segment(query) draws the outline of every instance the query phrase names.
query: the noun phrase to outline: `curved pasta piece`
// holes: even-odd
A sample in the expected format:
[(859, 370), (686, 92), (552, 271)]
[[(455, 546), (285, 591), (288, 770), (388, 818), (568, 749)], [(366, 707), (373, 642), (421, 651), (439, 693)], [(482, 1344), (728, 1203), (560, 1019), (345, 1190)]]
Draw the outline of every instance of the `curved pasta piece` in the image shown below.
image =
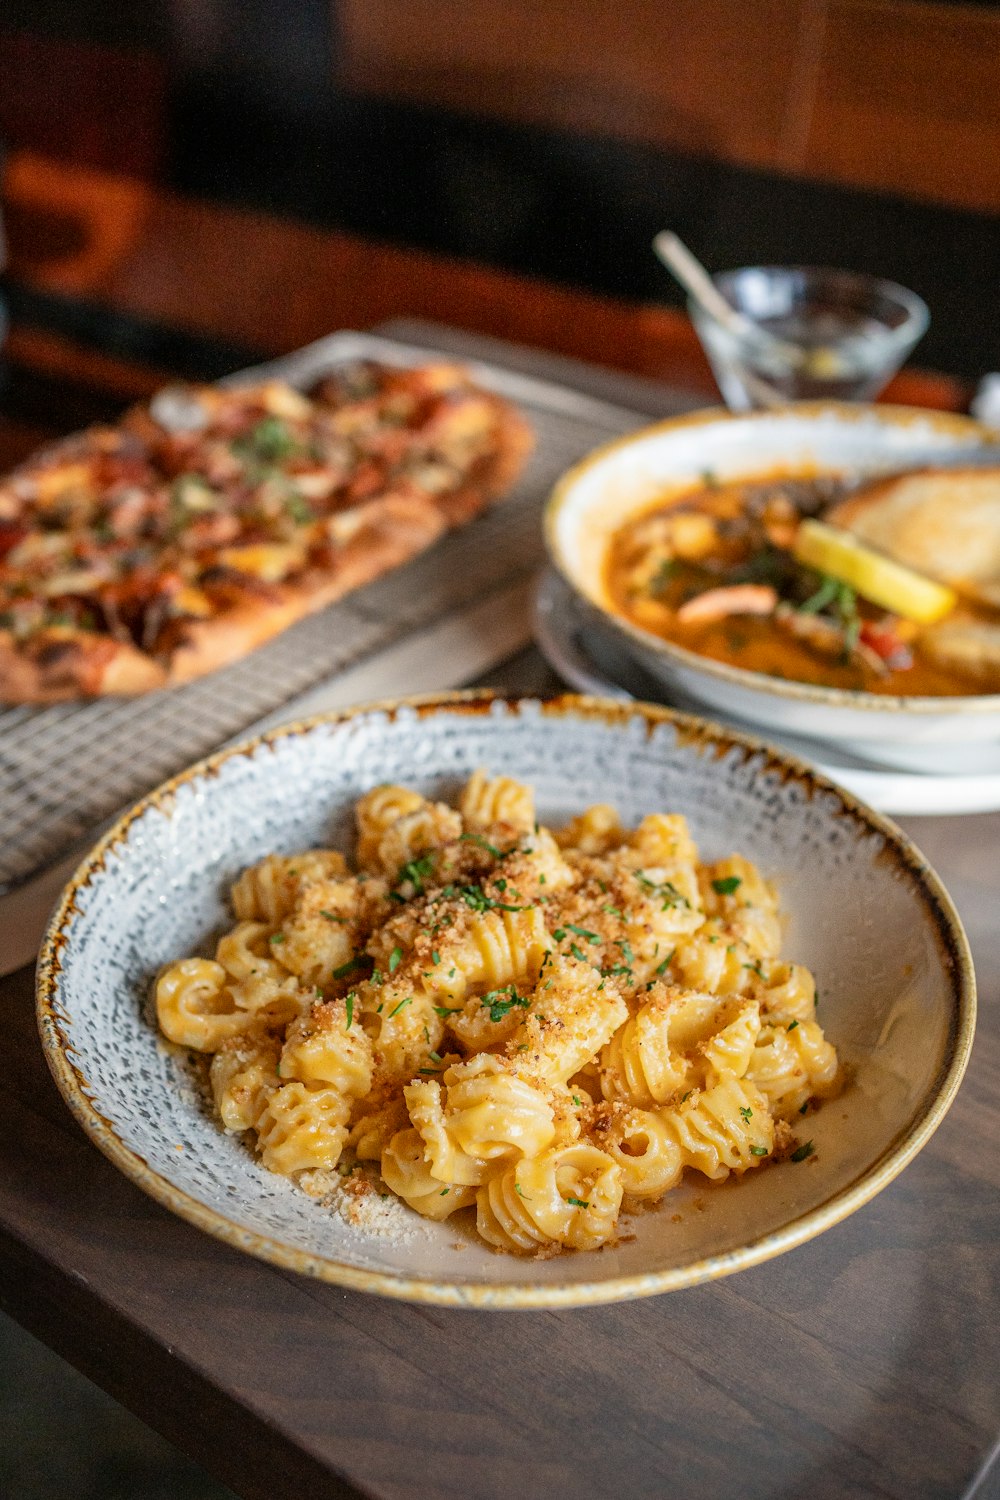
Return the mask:
[(226, 1130), (230, 1132), (241, 1132), (255, 1127), (266, 1103), (269, 1091), (279, 1086), (278, 1063), (282, 1043), (277, 1037), (265, 1031), (257, 1031), (228, 1038), (213, 1056), (210, 1071), (210, 1080), (215, 1104)]
[(746, 943), (756, 960), (776, 958), (780, 950), (781, 932), (776, 896), (773, 887), (764, 879), (755, 865), (741, 855), (735, 854), (701, 868), (698, 876), (706, 914), (721, 918), (732, 935)]
[(336, 1166), (345, 1144), (351, 1101), (334, 1088), (312, 1085), (299, 1081), (290, 1081), (271, 1091), (257, 1123), (258, 1143), (263, 1163), (269, 1170), (286, 1176), (302, 1170), (331, 1169)]
[(794, 1021), (803, 1022), (815, 1020), (815, 979), (806, 966), (781, 962), (772, 966), (766, 983), (756, 990), (760, 1002), (762, 1015), (769, 1023), (787, 1025)]
[(593, 1145), (575, 1142), (520, 1161), (480, 1187), (477, 1196), (477, 1228), (482, 1237), (497, 1248), (528, 1255), (553, 1244), (580, 1250), (597, 1248), (613, 1236), (622, 1197), (621, 1170), (608, 1154)]
[(603, 1050), (600, 1063), (600, 1087), (605, 1098), (647, 1108), (671, 1098), (685, 1083), (689, 1071), (686, 1057), (674, 1054), (669, 1037), (669, 1001), (655, 1000), (647, 1003), (625, 1023)]
[(433, 998), (418, 986), (409, 987), (402, 981), (399, 985), (387, 983), (381, 986), (366, 984), (359, 986), (357, 993), (365, 1027), (371, 1037), (374, 1057), (373, 1083), (383, 1087), (407, 1083), (441, 1046), (444, 1034), (444, 1020), (437, 1012)]
[(308, 1010), (314, 998), (313, 991), (302, 990), (296, 977), (287, 974), (280, 980), (264, 975), (229, 981), (227, 990), (237, 1010), (245, 1014), (247, 1022), (261, 1023), (272, 1029), (280, 1028)]
[(270, 942), (273, 935), (268, 924), (254, 921), (240, 921), (218, 941), (216, 948), (216, 959), (232, 979), (267, 978), (277, 982), (285, 978), (288, 972), (277, 956), (277, 949), (281, 945)]
[(535, 905), (521, 910), (490, 910), (480, 913), (470, 913), (464, 923), (441, 935), (440, 963), (431, 967), (423, 979), (427, 988), (449, 1006), (460, 1004), (469, 992), (477, 989), (494, 990), (536, 979), (550, 946), (550, 941), (542, 910)]
[(713, 1084), (726, 1074), (742, 1076), (747, 1070), (760, 1027), (759, 1006), (755, 999), (729, 998), (664, 986), (621, 1028), (601, 1055), (601, 1085), (605, 1098), (648, 1109), (666, 1102), (683, 1089)]
[(433, 1082), (413, 1083), (404, 1090), (411, 1121), (423, 1139), (432, 1175), (446, 1181), (478, 1185), (504, 1160), (539, 1153), (552, 1143), (556, 1130), (553, 1106), (541, 1091), (506, 1070), (497, 1058), (484, 1054), (449, 1068), (444, 1075), (444, 1088)]
[(576, 851), (589, 856), (603, 855), (620, 846), (626, 837), (616, 810), (608, 804), (594, 804), (573, 819), (563, 828), (554, 832), (555, 841), (561, 848)]
[(449, 1130), (444, 1107), (442, 1085), (435, 1081), (427, 1080), (409, 1084), (403, 1091), (410, 1122), (422, 1141), (424, 1161), (431, 1176), (441, 1183), (477, 1187), (489, 1173), (488, 1163), (467, 1154), (458, 1144)]
[(594, 1058), (628, 1017), (628, 1008), (618, 992), (589, 965), (560, 955), (548, 963), (529, 1009), (504, 1050), (515, 1073), (541, 1084), (563, 1084)]
[(350, 1100), (362, 1098), (371, 1088), (373, 1065), (372, 1044), (352, 1006), (349, 1014), (346, 1000), (341, 999), (323, 1002), (314, 1006), (308, 1016), (295, 1020), (289, 1025), (281, 1056), (279, 1073), (282, 1079), (329, 1086)]
[(651, 894), (659, 894), (661, 910), (687, 911), (688, 916), (702, 911), (702, 899), (697, 870), (697, 849), (690, 836), (685, 818), (680, 815), (650, 814), (630, 834), (615, 858), (620, 865), (634, 872), (637, 880)]
[(360, 1161), (378, 1161), (393, 1135), (408, 1127), (409, 1121), (404, 1099), (397, 1095), (377, 1107), (360, 1115), (351, 1125), (346, 1144)]
[(814, 1021), (788, 1023), (792, 1028), (771, 1025), (763, 1027), (752, 1055), (747, 1075), (766, 1097), (776, 1118), (791, 1119), (813, 1097), (828, 1097), (838, 1089), (838, 1065), (836, 1051), (825, 1039), (820, 1028)]
[(237, 919), (263, 922), (272, 927), (278, 926), (294, 905), (302, 882), (334, 879), (347, 874), (347, 865), (342, 853), (330, 850), (312, 850), (289, 856), (273, 854), (245, 870), (231, 888), (231, 903)]
[(729, 1076), (704, 1091), (694, 1091), (690, 1099), (673, 1108), (659, 1110), (661, 1121), (678, 1146), (685, 1166), (694, 1168), (713, 1181), (722, 1181), (732, 1172), (741, 1173), (759, 1164), (772, 1153), (774, 1140), (774, 1124), (764, 1096), (749, 1078), (740, 1079)]
[(403, 817), (425, 807), (426, 799), (414, 790), (393, 784), (386, 784), (374, 788), (359, 799), (355, 807), (355, 816), (357, 831), (357, 858), (360, 865), (369, 869), (378, 867), (378, 852), (380, 841), (389, 828)]
[(692, 989), (720, 994), (746, 993), (754, 984), (759, 968), (753, 951), (717, 918), (710, 918), (691, 935), (677, 943), (671, 959), (670, 969), (680, 983)]
[(754, 999), (739, 1000), (733, 999), (719, 1007), (717, 1022), (719, 1028), (699, 1046), (703, 1080), (710, 1086), (728, 1075), (741, 1077), (747, 1072), (761, 1026), (759, 1003)]
[(685, 1164), (679, 1142), (656, 1112), (642, 1109), (626, 1108), (615, 1112), (609, 1124), (600, 1134), (601, 1147), (619, 1167), (624, 1194), (628, 1197), (641, 1200), (657, 1199), (676, 1185), (680, 1178)]
[(221, 964), (206, 959), (188, 958), (169, 965), (160, 975), (155, 986), (155, 1001), (160, 1028), (171, 1042), (203, 1052), (215, 1052), (228, 1039), (248, 1029), (252, 1018), (244, 1011), (237, 1011), (225, 986), (227, 975)]
[(425, 1217), (440, 1221), (456, 1211), (472, 1205), (476, 1200), (476, 1189), (470, 1186), (442, 1185), (440, 1180), (432, 1176), (424, 1154), (424, 1143), (417, 1130), (411, 1127), (395, 1134), (382, 1153), (380, 1169), (383, 1179), (393, 1192)]
[(371, 898), (362, 898), (362, 889), (353, 877), (335, 881), (325, 881), (305, 884), (271, 941), (272, 950), (284, 966), (308, 984), (319, 986), (329, 984), (334, 973), (348, 963), (362, 944), (366, 935), (363, 920)]
[(457, 838), (463, 829), (459, 813), (442, 803), (432, 803), (419, 794), (402, 787), (389, 785), (376, 788), (360, 799), (356, 809), (358, 836), (357, 854), (359, 863), (368, 870), (396, 878), (405, 865)]
[(472, 831), (484, 830), (500, 822), (527, 834), (535, 828), (535, 813), (534, 796), (530, 787), (508, 776), (489, 777), (484, 769), (476, 769), (466, 785), (460, 798), (460, 813), (467, 828)]

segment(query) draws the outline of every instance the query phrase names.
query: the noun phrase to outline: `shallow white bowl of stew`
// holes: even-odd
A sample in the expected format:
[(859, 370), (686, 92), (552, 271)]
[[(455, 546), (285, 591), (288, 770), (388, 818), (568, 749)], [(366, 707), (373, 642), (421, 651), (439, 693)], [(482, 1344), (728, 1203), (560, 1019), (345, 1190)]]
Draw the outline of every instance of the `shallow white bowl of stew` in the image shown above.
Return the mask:
[(794, 404), (777, 410), (735, 415), (717, 408), (666, 421), (598, 449), (564, 475), (553, 492), (545, 516), (546, 543), (554, 564), (578, 596), (662, 684), (674, 702), (708, 708), (752, 725), (837, 744), (872, 759), (914, 768), (934, 767), (945, 746), (1000, 742), (1000, 693), (959, 696), (892, 696), (777, 678), (701, 655), (636, 624), (615, 604), (606, 574), (609, 549), (616, 533), (626, 523), (701, 486), (708, 471), (716, 482), (879, 474), (914, 467), (996, 440), (994, 432), (971, 419), (922, 409), (826, 402)]

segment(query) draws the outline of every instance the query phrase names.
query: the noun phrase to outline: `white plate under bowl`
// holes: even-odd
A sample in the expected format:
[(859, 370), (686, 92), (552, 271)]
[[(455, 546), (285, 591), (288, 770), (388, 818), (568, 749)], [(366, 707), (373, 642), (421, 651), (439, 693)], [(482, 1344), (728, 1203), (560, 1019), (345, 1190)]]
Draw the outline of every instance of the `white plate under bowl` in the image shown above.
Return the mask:
[[(368, 707), (290, 727), (218, 755), (165, 784), (120, 821), (82, 864), (54, 914), (38, 968), (38, 1012), (45, 1053), (63, 1094), (90, 1137), (137, 1184), (172, 1210), (241, 1250), (335, 1283), (421, 1302), (492, 1308), (579, 1306), (675, 1289), (740, 1270), (796, 1246), (859, 1208), (902, 1170), (940, 1123), (959, 1085), (973, 1039), (975, 987), (967, 945), (955, 910), (937, 878), (897, 829), (807, 768), (751, 740), (655, 706), (576, 698), (506, 703), (481, 694)], [(412, 1232), (387, 1238), (351, 1225), (260, 1165), (240, 1140), (226, 1135), (211, 1116), (189, 1053), (161, 1044), (149, 1003), (151, 981), (164, 962), (199, 949), (228, 922), (226, 890), (238, 872), (270, 851), (288, 852), (322, 843), (349, 848), (355, 799), (376, 784), (403, 781), (433, 796), (451, 796), (479, 765), (533, 783), (542, 820), (561, 821), (591, 802), (615, 802), (628, 823), (657, 808), (682, 810), (708, 860), (738, 848), (778, 881), (788, 918), (785, 951), (820, 977), (822, 1024), (847, 1065), (847, 1089), (809, 1118), (816, 1155), (715, 1187), (683, 1182), (659, 1208), (637, 1217), (632, 1238), (601, 1250), (536, 1261), (494, 1253), (456, 1216), (439, 1225), (401, 1209)]]
[(552, 561), (575, 592), (670, 695), (773, 734), (802, 736), (889, 764), (925, 769), (921, 753), (943, 744), (1000, 743), (1000, 694), (960, 697), (890, 696), (848, 691), (772, 677), (704, 657), (637, 626), (617, 610), (606, 588), (605, 561), (610, 538), (629, 519), (698, 485), (709, 469), (720, 481), (827, 473), (873, 474), (916, 465), (979, 446), (997, 435), (971, 419), (919, 409), (832, 403), (798, 403), (776, 410), (738, 415), (715, 409), (668, 420), (602, 447), (565, 474), (553, 491), (545, 516), (546, 542)]
[[(806, 761), (878, 810), (895, 815), (960, 815), (1000, 810), (1000, 744), (979, 744), (936, 747), (937, 770), (913, 772), (879, 766), (838, 747), (775, 731), (768, 734), (772, 743)], [(554, 569), (547, 569), (540, 577), (535, 595), (534, 631), (537, 644), (551, 666), (571, 686), (580, 692), (632, 701), (671, 702), (684, 710), (693, 707), (676, 694), (668, 695), (661, 681), (646, 670), (622, 645), (618, 637), (580, 607), (576, 596)], [(727, 717), (725, 721), (744, 731), (760, 733), (760, 729)]]

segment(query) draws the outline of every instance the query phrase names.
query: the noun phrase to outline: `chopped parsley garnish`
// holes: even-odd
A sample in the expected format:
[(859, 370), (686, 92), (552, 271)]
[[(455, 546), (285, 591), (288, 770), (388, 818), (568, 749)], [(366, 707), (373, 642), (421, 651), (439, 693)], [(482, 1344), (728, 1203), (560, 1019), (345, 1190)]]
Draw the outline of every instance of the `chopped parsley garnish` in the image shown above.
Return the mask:
[(620, 975), (633, 975), (633, 970), (627, 965), (622, 963), (600, 969), (600, 973), (606, 977)]
[(787, 1029), (788, 1033), (795, 1029), (799, 1026), (799, 1022), (796, 1018), (788, 1025)]
[(622, 919), (622, 912), (616, 907), (609, 905), (604, 905), (601, 909), (603, 912)]
[(636, 879), (645, 890), (663, 900), (663, 911), (678, 904), (687, 907), (691, 904), (670, 880), (665, 880), (660, 882), (652, 881), (641, 869), (633, 872)]
[(456, 887), (446, 887), (442, 892), (442, 896), (456, 895), (462, 899), (471, 910), (483, 912), (493, 909), (514, 912), (529, 909), (522, 905), (515, 905), (498, 901), (488, 895), (480, 885), (467, 885)]
[(412, 997), (406, 997), (397, 1004), (392, 1011), (388, 1012), (388, 1018), (390, 1019), (399, 1013), (407, 1004), (411, 1003)]
[(744, 1121), (747, 1122), (752, 1118), (753, 1112), (752, 1108), (748, 1107), (740, 1107), (739, 1113)]
[(601, 940), (600, 935), (573, 923), (567, 923), (567, 929), (586, 939), (593, 944), (598, 944)]
[(439, 1195), (442, 1196), (448, 1195), (451, 1189), (447, 1187), (442, 1189)]
[(570, 944), (569, 950), (572, 956), (581, 962), (587, 962), (586, 956), (576, 943), (574, 942)]
[(285, 942), (286, 938), (284, 932), (276, 932), (270, 936), (269, 941), (272, 944), (280, 944)]
[(808, 1109), (809, 1102), (807, 1099), (800, 1108), (798, 1112), (802, 1115), (806, 1113)]
[(423, 894), (425, 880), (433, 873), (434, 859), (431, 854), (426, 854), (418, 858), (407, 862), (401, 866), (394, 883), (396, 887), (407, 883), (412, 884), (415, 896)]
[(314, 512), (303, 495), (296, 491), (292, 491), (286, 498), (284, 503), (286, 512), (296, 523), (304, 525), (315, 519)]
[(250, 432), (237, 439), (233, 446), (238, 452), (243, 452), (266, 462), (278, 462), (291, 456), (298, 446), (286, 423), (276, 416), (270, 415), (261, 420)]
[(346, 998), (346, 1014), (347, 1018), (346, 1029), (350, 1030), (352, 1025), (353, 1019), (354, 1006), (355, 996), (354, 992), (350, 992)]
[(518, 994), (515, 984), (511, 985), (505, 988), (488, 991), (481, 998), (481, 1004), (489, 1010), (489, 1017), (492, 1022), (499, 1022), (515, 1007), (526, 1008), (530, 1005), (529, 999)]
[(581, 1200), (571, 1195), (567, 1197), (567, 1202), (571, 1205), (584, 1209), (589, 1208), (589, 1201)]
[(351, 959), (332, 972), (332, 979), (337, 980), (346, 977), (365, 965), (366, 959), (364, 955), (356, 954)]
[(676, 952), (676, 948), (670, 950), (670, 952), (657, 966), (654, 972), (657, 976), (662, 977), (673, 958)]
[(443, 1060), (441, 1056), (435, 1051), (431, 1051), (429, 1054), (431, 1061), (440, 1064)]
[(458, 840), (472, 843), (483, 849), (498, 859), (502, 858), (504, 852), (491, 843), (482, 835), (478, 833), (463, 833)]
[(692, 1090), (687, 1090), (681, 1097), (680, 1103), (683, 1104), (691, 1096)]
[(398, 946), (393, 949), (388, 961), (388, 969), (390, 974), (395, 972), (403, 958), (403, 950)]
[(634, 964), (634, 956), (629, 943), (625, 940), (619, 940), (616, 943), (620, 950), (626, 963), (630, 965)]
[(434, 1006), (433, 1008), (436, 1014), (442, 1018), (446, 1018), (452, 1014), (460, 1013), (461, 1007), (450, 1008), (441, 1006)]
[(320, 909), (320, 916), (329, 921), (340, 924), (347, 924), (347, 918), (324, 909)]
[(553, 932), (553, 937), (557, 942), (561, 942), (566, 937), (566, 928), (555, 928)]
[(753, 1145), (749, 1148), (751, 1156), (760, 1157), (767, 1156), (769, 1153), (769, 1147)]
[(759, 959), (754, 961), (742, 964), (742, 968), (754, 973), (762, 980), (766, 982), (767, 977), (762, 968)]
[(578, 1107), (582, 1107), (583, 1102), (581, 1098), (575, 1094), (572, 1094), (572, 1100), (573, 1104)]
[(432, 963), (436, 966), (440, 964), (440, 956), (438, 950), (432, 950)]
[(531, 1201), (530, 1197), (524, 1194), (520, 1184), (515, 1182), (515, 1190), (519, 1196), (525, 1199), (525, 1201)]
[(809, 614), (815, 614), (819, 613), (835, 602), (839, 598), (840, 585), (838, 580), (829, 575), (823, 575), (819, 586), (815, 592), (797, 607), (800, 613)]
[(733, 894), (739, 887), (742, 883), (742, 877), (735, 876), (722, 877), (711, 880), (712, 887), (716, 894), (723, 896)]
[(814, 1154), (814, 1142), (810, 1140), (796, 1149), (790, 1156), (791, 1162), (799, 1162), (804, 1160)]

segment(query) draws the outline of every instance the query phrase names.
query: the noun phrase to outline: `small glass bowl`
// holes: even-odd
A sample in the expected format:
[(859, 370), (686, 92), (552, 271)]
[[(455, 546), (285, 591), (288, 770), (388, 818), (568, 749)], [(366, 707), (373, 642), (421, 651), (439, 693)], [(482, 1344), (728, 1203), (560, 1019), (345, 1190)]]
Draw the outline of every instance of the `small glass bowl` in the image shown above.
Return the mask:
[(728, 407), (739, 412), (791, 401), (831, 398), (861, 402), (872, 399), (899, 368), (929, 325), (929, 309), (919, 296), (896, 283), (862, 274), (825, 268), (764, 266), (742, 268), (712, 277), (726, 301), (755, 324), (801, 352), (799, 359), (766, 340), (739, 336), (689, 301), (689, 311)]

